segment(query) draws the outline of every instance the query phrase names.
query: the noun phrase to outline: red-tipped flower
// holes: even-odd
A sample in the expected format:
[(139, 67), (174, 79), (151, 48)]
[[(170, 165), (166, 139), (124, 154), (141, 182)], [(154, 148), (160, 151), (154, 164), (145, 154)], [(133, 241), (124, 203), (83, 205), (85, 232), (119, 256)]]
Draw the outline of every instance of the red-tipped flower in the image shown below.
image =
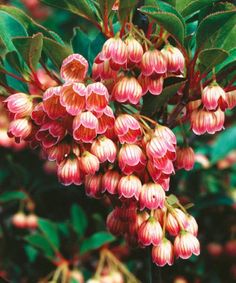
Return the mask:
[(22, 118), (31, 115), (31, 113), (33, 109), (33, 105), (32, 100), (29, 95), (22, 93), (17, 93), (12, 95), (10, 95), (4, 102), (8, 103), (7, 104), (7, 107), (10, 112), (14, 114), (16, 118)]
[(174, 249), (172, 244), (168, 239), (164, 238), (165, 239), (162, 239), (159, 245), (152, 248), (152, 259), (154, 263), (158, 266), (162, 266), (161, 267), (167, 264), (171, 266), (172, 264), (173, 266), (174, 258)]
[(200, 245), (198, 240), (195, 236), (190, 233), (185, 231), (181, 231), (179, 235), (175, 238), (174, 245), (174, 251), (176, 256), (181, 258), (183, 259), (187, 259), (192, 256), (192, 254), (196, 255), (197, 257), (200, 253)]
[(178, 48), (171, 46), (173, 45), (168, 44), (161, 50), (162, 54), (163, 54), (167, 61), (167, 70), (168, 72), (177, 73), (183, 73), (184, 69), (185, 61), (184, 57), (180, 50)]
[(100, 136), (99, 138), (94, 141), (91, 147), (91, 152), (98, 158), (101, 163), (108, 161), (112, 163), (115, 161), (117, 153), (117, 148), (114, 142), (110, 139), (104, 136)]
[(97, 135), (98, 127), (98, 120), (94, 114), (88, 111), (86, 112), (84, 112), (75, 117), (73, 123), (73, 136), (76, 141), (81, 141), (87, 143), (88, 143), (92, 142)]
[(132, 116), (128, 114), (122, 114), (118, 116), (115, 122), (115, 132), (117, 135), (119, 139), (119, 140), (122, 144), (125, 143), (135, 143), (141, 135), (141, 130), (139, 122)]
[(144, 246), (148, 246), (152, 244), (152, 245), (157, 246), (161, 241), (163, 233), (160, 223), (153, 217), (149, 217), (149, 219), (144, 222), (143, 222), (138, 231), (138, 237), (139, 243), (143, 245)]
[(127, 176), (123, 176), (120, 180), (118, 186), (118, 191), (119, 197), (129, 198), (133, 198), (134, 197), (137, 201), (139, 198), (140, 193), (142, 186), (142, 184), (139, 178), (134, 175), (131, 175)]
[(165, 193), (163, 189), (159, 184), (153, 183), (148, 183), (143, 185), (141, 191), (139, 199), (140, 207), (141, 210), (145, 208), (147, 208), (151, 210), (153, 209), (162, 208), (164, 207), (165, 197)]
[(142, 46), (133, 36), (129, 36), (125, 41), (126, 46), (127, 44), (128, 59), (127, 63), (128, 67), (132, 67), (135, 64), (137, 64), (141, 62), (143, 54), (143, 50)]
[(109, 100), (109, 95), (107, 89), (102, 83), (98, 82), (96, 83), (90, 84), (87, 86), (86, 105), (86, 109), (90, 111), (101, 112), (105, 109), (108, 104)]
[(195, 155), (193, 149), (190, 147), (184, 147), (182, 148), (178, 147), (176, 153), (177, 154), (176, 156), (175, 165), (177, 169), (184, 169), (188, 171), (192, 169), (194, 166), (195, 159)]
[(225, 92), (216, 82), (213, 82), (211, 85), (207, 86), (203, 89), (202, 96), (202, 101), (207, 110), (215, 110), (218, 106), (224, 111), (228, 106), (228, 105)]

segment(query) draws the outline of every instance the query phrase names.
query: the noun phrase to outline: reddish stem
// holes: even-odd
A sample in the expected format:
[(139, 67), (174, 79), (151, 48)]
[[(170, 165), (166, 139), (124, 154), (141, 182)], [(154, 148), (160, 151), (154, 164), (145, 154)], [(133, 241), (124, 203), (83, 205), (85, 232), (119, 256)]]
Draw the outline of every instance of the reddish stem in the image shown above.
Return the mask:
[(1, 72), (9, 76), (10, 76), (15, 79), (25, 83), (26, 83), (30, 82), (28, 81), (23, 78), (18, 76), (3, 69), (0, 69), (0, 73)]

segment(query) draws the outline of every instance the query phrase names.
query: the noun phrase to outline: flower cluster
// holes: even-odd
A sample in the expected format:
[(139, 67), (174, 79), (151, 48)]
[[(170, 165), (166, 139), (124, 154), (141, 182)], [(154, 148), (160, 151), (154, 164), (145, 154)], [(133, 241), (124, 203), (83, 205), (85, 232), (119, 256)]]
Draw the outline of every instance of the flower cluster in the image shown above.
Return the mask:
[[(151, 48), (144, 50), (140, 42), (130, 35), (124, 41), (118, 37), (108, 39), (95, 60), (92, 70), (92, 78), (87, 76), (88, 66), (87, 60), (79, 54), (72, 54), (63, 61), (60, 74), (64, 83), (60, 85), (51, 84), (44, 92), (42, 96), (17, 93), (10, 96), (5, 101), (13, 119), (9, 126), (8, 134), (19, 142), (23, 140), (28, 142), (33, 148), (39, 146), (50, 161), (55, 161), (57, 165), (57, 173), (59, 181), (66, 186), (73, 184), (78, 185), (84, 184), (86, 194), (91, 197), (99, 198), (104, 195), (108, 196), (115, 206), (114, 210), (110, 213), (107, 219), (107, 227), (114, 235), (124, 235), (129, 243), (143, 247), (152, 245), (152, 259), (158, 265), (172, 264), (175, 257), (187, 258), (194, 254), (199, 255), (199, 243), (196, 237), (197, 233), (197, 225), (195, 221), (177, 201), (173, 203), (169, 202), (165, 192), (169, 189), (170, 177), (176, 170), (183, 168), (189, 171), (194, 165), (194, 152), (190, 147), (178, 149), (175, 135), (169, 127), (160, 124), (148, 117), (140, 114), (139, 108), (141, 104), (142, 96), (148, 92), (154, 95), (161, 95), (164, 78), (170, 74), (179, 75), (184, 72), (184, 57), (178, 49), (170, 45), (165, 46), (162, 50)], [(135, 111), (130, 110), (127, 104), (131, 104)]]

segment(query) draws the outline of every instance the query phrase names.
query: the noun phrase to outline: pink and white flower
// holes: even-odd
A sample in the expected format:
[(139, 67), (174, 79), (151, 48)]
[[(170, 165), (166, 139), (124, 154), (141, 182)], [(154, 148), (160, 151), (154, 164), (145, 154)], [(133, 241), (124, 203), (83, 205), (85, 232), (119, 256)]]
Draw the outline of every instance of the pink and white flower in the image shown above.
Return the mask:
[(151, 210), (153, 209), (162, 208), (164, 207), (165, 197), (165, 193), (161, 185), (154, 183), (147, 183), (142, 186), (141, 192), (139, 198), (140, 209), (142, 210), (145, 208), (147, 208)]
[(110, 139), (104, 136), (101, 136), (93, 142), (91, 148), (91, 152), (98, 158), (101, 163), (108, 161), (112, 163), (115, 161), (117, 153), (117, 147), (115, 143)]
[(152, 248), (152, 259), (155, 264), (162, 267), (167, 264), (171, 266), (174, 262), (174, 249), (172, 244), (168, 239), (164, 238), (165, 239), (162, 239), (159, 245)]
[(198, 240), (195, 236), (190, 233), (186, 231), (181, 231), (179, 235), (175, 238), (174, 245), (174, 252), (177, 258), (178, 257), (179, 257), (183, 259), (187, 259), (192, 256), (192, 254), (196, 255), (197, 257), (200, 253), (200, 244)]
[(163, 234), (163, 232), (160, 223), (153, 217), (149, 217), (149, 219), (144, 222), (143, 222), (138, 231), (138, 240), (141, 245), (146, 246), (152, 245), (156, 246), (160, 244)]
[(139, 199), (140, 191), (141, 193), (142, 184), (140, 180), (137, 176), (133, 175), (130, 175), (126, 176), (122, 176), (118, 184), (118, 193), (120, 198), (123, 197), (127, 199), (132, 198), (134, 197), (137, 201)]
[(87, 87), (86, 102), (86, 109), (90, 111), (101, 112), (105, 109), (108, 104), (109, 100), (109, 95), (107, 89), (102, 83), (98, 82), (97, 83), (93, 83), (88, 85)]

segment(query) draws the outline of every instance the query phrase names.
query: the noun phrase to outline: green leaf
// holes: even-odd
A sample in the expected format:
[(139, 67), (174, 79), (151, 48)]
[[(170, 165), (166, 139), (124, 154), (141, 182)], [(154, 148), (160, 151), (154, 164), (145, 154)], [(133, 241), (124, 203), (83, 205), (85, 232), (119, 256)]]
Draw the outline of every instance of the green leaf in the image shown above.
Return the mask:
[(43, 45), (43, 37), (42, 33), (38, 33), (30, 37), (18, 37), (13, 39), (13, 42), (19, 53), (23, 58), (27, 64), (30, 68), (30, 69), (35, 70), (40, 59)]
[(211, 156), (211, 163), (215, 163), (221, 159), (227, 156), (228, 153), (232, 150), (236, 149), (236, 142), (235, 144), (236, 138), (236, 128), (234, 125), (234, 127), (226, 129), (225, 131), (220, 133), (217, 138), (215, 142), (212, 147)]
[(73, 204), (71, 208), (71, 223), (73, 226), (73, 228), (77, 233), (79, 237), (84, 236), (86, 230), (88, 225), (88, 221), (86, 215), (82, 209), (81, 207), (76, 204)]
[(176, 15), (179, 18), (185, 28), (185, 23), (184, 19), (180, 13), (172, 6), (171, 5), (166, 3), (162, 1), (156, 0), (146, 0), (145, 2), (145, 6), (151, 6), (156, 8), (160, 11), (167, 12), (169, 12)]
[[(49, 31), (45, 28), (37, 23), (31, 18), (27, 15), (21, 10), (17, 8), (12, 6), (0, 5), (0, 11), (3, 11), (12, 17), (24, 27), (24, 28), (30, 36), (31, 36), (36, 33), (40, 32), (44, 35), (48, 37), (52, 37)], [(13, 29), (8, 27), (7, 30), (8, 32), (12, 32), (15, 30)], [(27, 34), (20, 34), (17, 36), (26, 36)], [(0, 25), (1, 27), (1, 23)]]
[(236, 66), (236, 48), (232, 50), (229, 53), (229, 55), (227, 59), (223, 62), (217, 66), (216, 71), (217, 72), (218, 72), (231, 66)]
[(73, 49), (74, 52), (82, 55), (86, 58), (88, 58), (89, 51), (90, 47), (91, 41), (88, 36), (88, 35), (84, 33), (81, 29), (77, 27), (78, 28), (74, 28), (73, 38), (72, 38), (71, 42)]
[(54, 256), (54, 252), (50, 244), (46, 238), (42, 235), (36, 232), (36, 233), (30, 235), (25, 237), (25, 240), (34, 247), (38, 248), (46, 257), (53, 258)]
[(33, 246), (29, 245), (24, 245), (24, 248), (27, 255), (30, 263), (33, 263), (35, 261), (38, 254), (37, 248), (36, 250)]
[(119, 8), (118, 12), (119, 16), (119, 19), (121, 23), (121, 26), (124, 22), (128, 21), (129, 17), (129, 16), (131, 12), (135, 7), (137, 3), (137, 0), (127, 0), (123, 1), (119, 1)]
[(213, 3), (219, 1), (217, 0), (191, 0), (193, 1), (189, 1), (189, 3), (181, 10), (181, 14), (185, 17), (186, 17), (195, 13), (201, 9), (212, 4)]
[(88, 0), (69, 0), (71, 1), (65, 0), (59, 0), (61, 1), (55, 0), (44, 0), (40, 1), (48, 5), (66, 10), (67, 10), (82, 17), (86, 19), (94, 20), (96, 21), (97, 20), (96, 13), (96, 9), (92, 1)]
[(229, 53), (222, 49), (216, 48), (210, 48), (212, 49), (208, 49), (202, 50), (199, 54), (199, 59), (201, 63), (203, 66), (202, 72), (206, 72), (210, 70), (217, 65), (223, 62), (229, 55)]
[(115, 240), (116, 238), (112, 235), (110, 233), (103, 231), (105, 232), (99, 232), (84, 240), (81, 245), (80, 249), (80, 253), (81, 255), (92, 250), (97, 249), (101, 247), (105, 244), (107, 244)]
[(224, 25), (230, 22), (235, 25), (236, 21), (236, 15), (235, 11), (222, 11), (224, 12), (219, 12), (212, 14), (211, 14), (206, 17), (201, 21), (197, 30), (196, 36), (197, 46), (199, 48), (203, 46), (206, 42), (210, 40), (213, 35), (218, 31), (223, 28)]
[(161, 10), (156, 7), (148, 6), (144, 6), (139, 9), (142, 13), (143, 13), (149, 16), (149, 18), (150, 18), (155, 21), (166, 30), (174, 37), (174, 39), (181, 43), (183, 43), (185, 34), (185, 27), (182, 21), (174, 14), (173, 13), (160, 11)]
[(20, 191), (8, 191), (10, 192), (5, 192), (0, 195), (0, 201), (1, 203), (17, 200), (22, 200), (27, 199), (27, 195), (24, 192)]
[(47, 239), (55, 248), (59, 249), (60, 242), (59, 239), (58, 230), (56, 225), (52, 222), (48, 220), (40, 218), (38, 221), (38, 225), (40, 229), (43, 233)]
[(159, 111), (162, 106), (174, 95), (175, 95), (180, 88), (185, 82), (185, 79), (181, 78), (182, 79), (179, 79), (172, 84), (165, 87), (160, 95), (156, 96), (149, 94), (145, 96), (144, 97), (144, 101), (142, 111), (143, 114), (147, 114), (151, 116), (156, 112)]
[(22, 57), (21, 59), (16, 51), (11, 51), (6, 54), (5, 58), (9, 65), (11, 66), (20, 73), (24, 72), (23, 65)]
[(15, 47), (13, 43), (11, 38), (17, 36), (27, 36), (27, 33), (25, 28), (21, 25), (19, 21), (18, 21), (13, 17), (5, 12), (4, 12), (0, 10), (0, 33), (1, 45), (4, 45), (8, 51), (12, 51), (15, 50)]
[(57, 42), (51, 39), (44, 37), (43, 40), (43, 50), (45, 53), (50, 59), (58, 69), (60, 69), (62, 62), (66, 57), (73, 53), (71, 49), (68, 47), (64, 46)]

